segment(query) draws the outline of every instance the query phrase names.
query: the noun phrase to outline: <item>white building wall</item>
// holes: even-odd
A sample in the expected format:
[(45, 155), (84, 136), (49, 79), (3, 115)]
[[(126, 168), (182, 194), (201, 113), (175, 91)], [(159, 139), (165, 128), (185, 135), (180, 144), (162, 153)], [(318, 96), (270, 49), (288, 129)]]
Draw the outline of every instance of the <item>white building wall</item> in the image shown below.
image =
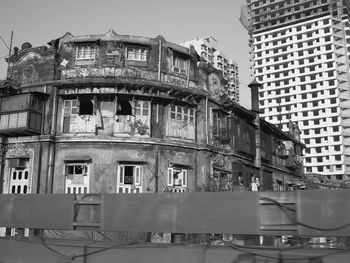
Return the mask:
[(224, 77), (228, 82), (228, 95), (230, 99), (234, 101), (239, 102), (239, 77), (238, 64), (230, 59), (217, 48), (218, 45), (216, 40), (210, 36), (205, 38), (198, 38), (179, 44), (188, 48), (192, 45), (203, 60), (207, 62), (212, 64), (215, 68), (221, 70), (223, 73)]
[(305, 156), (304, 161), (305, 172), (326, 174), (333, 179), (349, 179), (342, 176), (345, 172), (343, 143), (342, 112), (339, 87), (338, 62), (338, 57), (335, 53), (335, 41), (332, 18), (329, 16), (287, 26), (257, 34), (253, 34), (254, 74), (263, 86), (259, 93), (260, 107), (266, 120), (280, 126), (286, 132), (289, 119), (298, 124), (302, 132), (302, 138), (307, 147), (304, 152)]

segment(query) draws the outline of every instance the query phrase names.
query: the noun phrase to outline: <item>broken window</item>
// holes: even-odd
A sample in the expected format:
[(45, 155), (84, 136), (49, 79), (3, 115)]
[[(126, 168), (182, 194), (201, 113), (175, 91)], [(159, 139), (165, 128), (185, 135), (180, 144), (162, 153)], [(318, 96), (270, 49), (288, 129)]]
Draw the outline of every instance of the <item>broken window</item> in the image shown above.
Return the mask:
[(82, 97), (84, 98), (64, 100), (63, 107), (63, 116), (62, 131), (63, 133), (76, 132), (90, 132), (94, 131), (95, 127), (93, 124), (97, 124), (99, 122), (93, 123), (95, 119), (90, 117), (96, 114), (96, 109), (95, 104), (92, 99), (92, 97)]
[(94, 108), (93, 103), (91, 99), (85, 98), (87, 99), (83, 99), (77, 100), (78, 99), (70, 100), (65, 100), (64, 103), (64, 116), (70, 116), (71, 114), (88, 115), (93, 115)]
[(132, 108), (132, 106), (129, 100), (118, 100), (117, 103), (117, 107), (116, 114), (119, 115), (133, 115)]
[(93, 104), (92, 100), (88, 99), (81, 99), (79, 103), (79, 115), (93, 115)]

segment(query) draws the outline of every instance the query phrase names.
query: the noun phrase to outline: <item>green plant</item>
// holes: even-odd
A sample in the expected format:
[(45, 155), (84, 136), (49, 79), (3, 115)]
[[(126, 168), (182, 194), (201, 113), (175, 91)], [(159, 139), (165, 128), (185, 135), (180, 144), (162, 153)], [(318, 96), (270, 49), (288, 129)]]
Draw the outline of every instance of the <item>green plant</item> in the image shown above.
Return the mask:
[(130, 135), (135, 135), (137, 133), (141, 135), (145, 135), (147, 132), (147, 131), (149, 128), (147, 124), (142, 122), (140, 119), (138, 119), (134, 121), (136, 122), (130, 124), (131, 129), (130, 131)]

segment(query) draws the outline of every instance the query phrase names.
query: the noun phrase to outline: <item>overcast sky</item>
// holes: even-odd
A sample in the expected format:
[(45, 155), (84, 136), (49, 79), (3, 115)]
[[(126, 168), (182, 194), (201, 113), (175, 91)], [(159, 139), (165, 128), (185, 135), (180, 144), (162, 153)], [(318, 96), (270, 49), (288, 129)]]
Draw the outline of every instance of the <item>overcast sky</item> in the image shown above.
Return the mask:
[[(29, 42), (34, 46), (42, 46), (51, 40), (62, 36), (67, 32), (76, 35), (103, 34), (111, 29), (120, 34), (154, 37), (161, 34), (167, 41), (178, 43), (200, 37), (213, 36), (218, 42), (218, 48), (225, 54), (239, 64), (240, 80), (241, 105), (250, 108), (250, 92), (246, 84), (251, 81), (249, 69), (248, 48), (248, 34), (239, 22), (240, 6), (244, 4), (246, 0), (178, 0), (174, 1), (168, 0), (64, 0), (1, 0), (0, 11), (0, 35), (9, 47), (11, 30), (14, 31), (13, 46), (21, 47), (22, 43)], [(8, 53), (7, 47), (0, 41), (0, 79), (4, 79), (6, 75), (6, 64), (4, 58)]]

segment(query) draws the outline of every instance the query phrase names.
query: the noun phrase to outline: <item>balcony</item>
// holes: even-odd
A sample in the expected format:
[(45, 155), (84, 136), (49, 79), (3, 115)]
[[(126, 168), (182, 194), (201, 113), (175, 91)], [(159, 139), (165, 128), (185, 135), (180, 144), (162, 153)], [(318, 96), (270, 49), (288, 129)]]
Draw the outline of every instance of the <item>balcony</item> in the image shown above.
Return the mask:
[(290, 153), (287, 159), (286, 160), (286, 167), (292, 169), (296, 170), (302, 167), (303, 160), (302, 156), (297, 155)]
[(43, 106), (44, 98), (43, 94), (35, 92), (35, 93), (18, 94), (14, 95), (6, 96), (0, 98), (0, 135), (7, 136), (25, 136), (39, 134), (41, 133), (41, 127)]

